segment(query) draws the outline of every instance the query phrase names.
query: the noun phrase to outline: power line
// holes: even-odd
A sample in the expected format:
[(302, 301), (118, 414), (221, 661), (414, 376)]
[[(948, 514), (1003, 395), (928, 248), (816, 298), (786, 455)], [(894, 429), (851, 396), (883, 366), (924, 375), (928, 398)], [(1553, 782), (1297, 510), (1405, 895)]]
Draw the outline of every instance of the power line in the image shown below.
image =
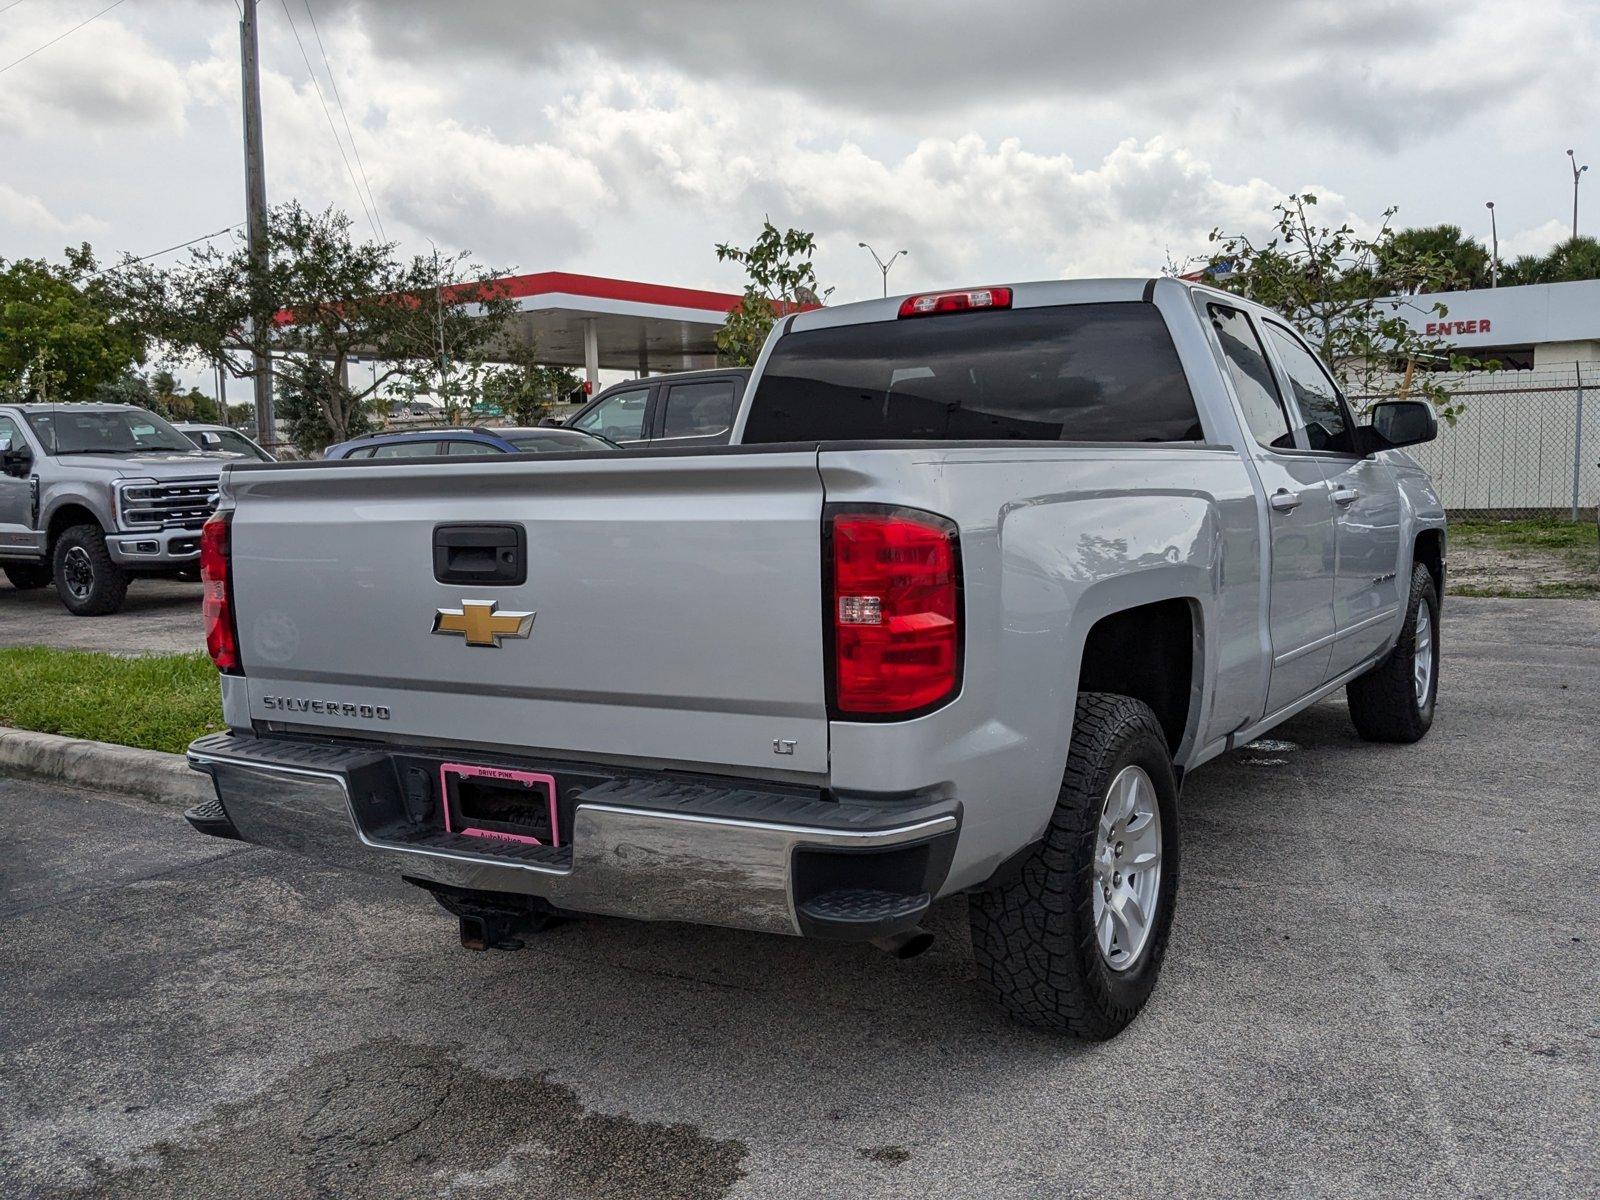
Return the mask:
[(330, 129), (360, 204), (375, 235), (383, 239), (374, 216), (367, 203), (338, 133), (318, 80), (313, 69), (286, 0), (280, 0), (294, 37), (299, 48), (310, 79), (325, 115)]
[(136, 258), (125, 260), (113, 267), (109, 267), (97, 274), (102, 275), (125, 266), (155, 258), (202, 242), (209, 241), (240, 228), (243, 222), (239, 222), (209, 234), (193, 238), (189, 240)]
[(21, 4), (24, 0), (12, 0), (12, 3), (8, 4), (4, 8), (0, 8), (0, 16)]
[[(125, 0), (113, 0), (113, 2), (86, 19), (59, 35), (0, 68), (0, 75), (44, 50), (54, 45), (118, 6)], [(9, 7), (14, 7), (22, 0), (17, 0)]]
[(366, 171), (339, 91), (334, 73), (324, 47), (311, 5), (310, 0), (303, 1), (329, 79), (331, 88), (341, 115), (352, 152), (361, 175), (382, 240), (387, 241), (379, 207), (371, 187), (370, 179)]

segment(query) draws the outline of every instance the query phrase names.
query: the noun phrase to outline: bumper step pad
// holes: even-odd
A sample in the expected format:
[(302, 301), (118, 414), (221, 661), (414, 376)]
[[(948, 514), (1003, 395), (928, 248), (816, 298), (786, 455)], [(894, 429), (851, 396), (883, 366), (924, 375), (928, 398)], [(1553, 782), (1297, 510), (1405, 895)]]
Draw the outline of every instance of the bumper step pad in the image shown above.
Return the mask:
[(864, 888), (844, 888), (818, 895), (800, 905), (799, 914), (810, 923), (827, 930), (829, 935), (853, 940), (867, 938), (901, 930), (918, 922), (931, 906), (931, 896), (927, 892), (911, 895)]
[(212, 836), (228, 839), (239, 840), (240, 836), (220, 802), (216, 798), (187, 809), (183, 814), (186, 821), (197, 831)]

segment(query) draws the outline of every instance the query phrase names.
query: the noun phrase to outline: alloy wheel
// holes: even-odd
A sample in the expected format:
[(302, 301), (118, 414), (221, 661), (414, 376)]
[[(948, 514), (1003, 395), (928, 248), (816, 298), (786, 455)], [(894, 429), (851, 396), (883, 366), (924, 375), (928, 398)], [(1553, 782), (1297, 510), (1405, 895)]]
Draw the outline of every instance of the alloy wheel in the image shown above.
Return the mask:
[(1109, 785), (1097, 828), (1094, 860), (1093, 915), (1096, 943), (1103, 960), (1115, 971), (1128, 971), (1140, 961), (1154, 927), (1161, 886), (1162, 829), (1158, 795), (1149, 775), (1138, 765), (1128, 765), (1116, 775)]

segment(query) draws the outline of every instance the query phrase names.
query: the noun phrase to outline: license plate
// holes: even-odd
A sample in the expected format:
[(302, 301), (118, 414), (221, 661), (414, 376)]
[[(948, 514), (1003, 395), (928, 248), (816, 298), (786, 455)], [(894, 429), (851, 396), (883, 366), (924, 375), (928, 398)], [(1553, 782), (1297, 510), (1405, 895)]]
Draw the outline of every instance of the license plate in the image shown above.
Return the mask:
[(556, 781), (550, 774), (468, 764), (446, 763), (441, 766), (440, 777), (446, 831), (460, 835), (545, 846), (560, 846)]

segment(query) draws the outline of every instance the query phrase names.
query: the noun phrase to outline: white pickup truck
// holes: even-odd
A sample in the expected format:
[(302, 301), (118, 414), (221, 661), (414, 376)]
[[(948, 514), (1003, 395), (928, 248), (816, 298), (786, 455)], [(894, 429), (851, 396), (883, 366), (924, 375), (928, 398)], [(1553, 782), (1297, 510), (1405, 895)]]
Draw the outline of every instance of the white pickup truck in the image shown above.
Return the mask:
[(726, 448), (424, 460), (230, 465), (202, 544), (208, 641), (221, 673), (227, 732), (196, 741), (190, 762), (214, 778), (218, 799), (188, 814), (198, 829), (411, 879), (457, 915), (468, 947), (508, 946), (571, 913), (692, 922), (879, 945), (905, 956), (927, 945), (922, 917), (941, 896), (966, 895), (980, 983), (1019, 1020), (1092, 1038), (1114, 1035), (1146, 1003), (1166, 949), (1179, 868), (1178, 794), (1185, 774), (1344, 687), (1355, 727), (1367, 739), (1411, 742), (1427, 732), (1436, 704), (1446, 519), (1430, 480), (1401, 447), (1436, 435), (1426, 403), (1381, 403), (1358, 425), (1328, 370), (1276, 314), (1225, 293), (1164, 279), (1035, 283), (936, 293), (809, 311), (784, 318), (766, 343)]

